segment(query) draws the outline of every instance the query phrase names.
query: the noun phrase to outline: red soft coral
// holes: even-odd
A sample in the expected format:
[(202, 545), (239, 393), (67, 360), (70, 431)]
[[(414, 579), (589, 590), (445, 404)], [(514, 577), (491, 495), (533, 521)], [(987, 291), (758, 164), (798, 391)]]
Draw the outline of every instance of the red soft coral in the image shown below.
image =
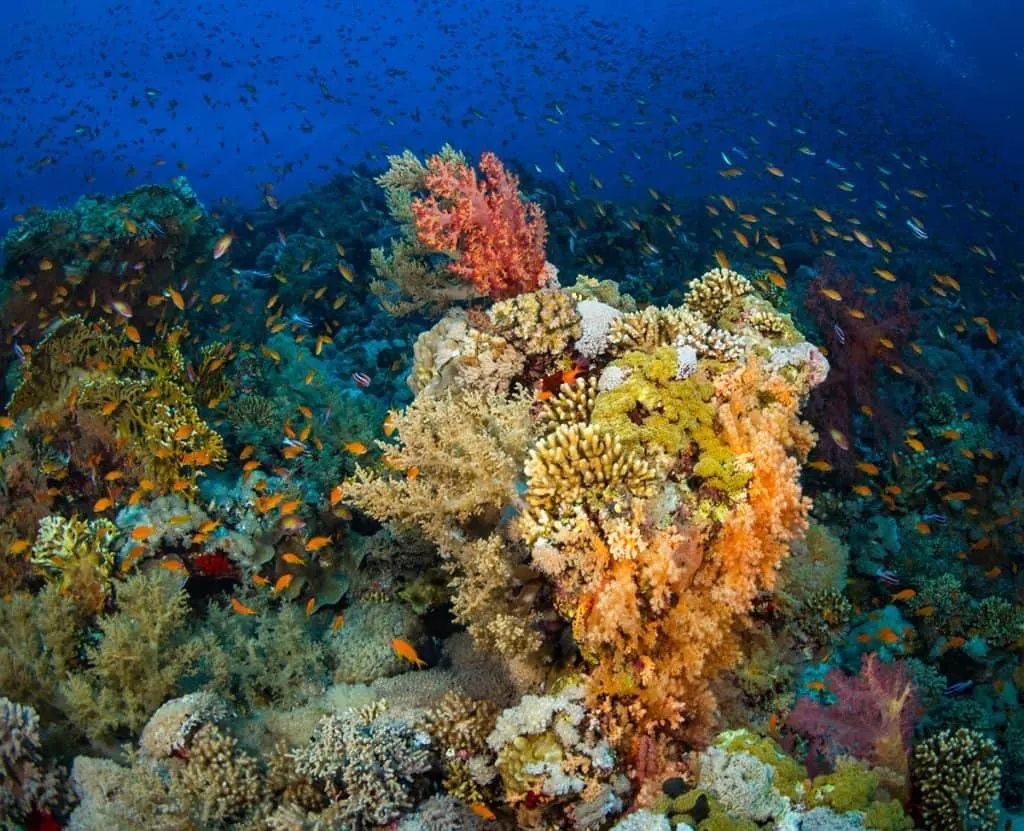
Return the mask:
[(517, 177), (506, 170), (495, 154), (486, 152), (481, 155), (479, 179), (475, 169), (457, 157), (436, 155), (428, 160), (425, 181), (429, 196), (414, 199), (411, 206), (419, 241), (426, 246), (455, 256), (451, 271), (474, 284), (479, 293), (495, 299), (507, 298), (539, 288), (548, 279), (545, 265), (546, 221), (540, 205), (523, 201), (519, 194)]
[(801, 698), (786, 720), (787, 728), (810, 740), (809, 771), (823, 762), (830, 763), (843, 754), (892, 771), (905, 782), (914, 726), (923, 714), (915, 683), (911, 680), (903, 662), (882, 664), (874, 652), (865, 656), (858, 676), (849, 676), (835, 668), (826, 675), (826, 684), (835, 698), (834, 704), (825, 705), (807, 698)]

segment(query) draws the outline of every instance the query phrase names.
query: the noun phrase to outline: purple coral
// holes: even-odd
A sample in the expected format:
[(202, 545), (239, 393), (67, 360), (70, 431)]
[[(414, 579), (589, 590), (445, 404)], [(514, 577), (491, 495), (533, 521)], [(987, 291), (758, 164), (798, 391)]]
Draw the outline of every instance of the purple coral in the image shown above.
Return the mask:
[(858, 676), (849, 676), (838, 669), (830, 670), (824, 682), (834, 697), (834, 703), (825, 705), (808, 698), (801, 698), (786, 720), (787, 727), (809, 741), (808, 769), (829, 765), (840, 755), (850, 755), (868, 763), (886, 768), (905, 776), (914, 726), (923, 714), (916, 687), (903, 662), (883, 664), (874, 652), (865, 656)]

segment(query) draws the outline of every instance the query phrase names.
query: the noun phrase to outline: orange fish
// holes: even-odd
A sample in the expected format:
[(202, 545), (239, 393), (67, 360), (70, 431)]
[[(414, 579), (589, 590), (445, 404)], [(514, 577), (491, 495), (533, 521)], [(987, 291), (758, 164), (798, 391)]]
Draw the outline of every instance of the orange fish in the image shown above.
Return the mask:
[(819, 471), (826, 472), (833, 470), (833, 466), (826, 461), (821, 460), (817, 460), (812, 462), (808, 463), (808, 467)]
[(311, 615), (315, 607), (316, 599), (315, 597), (310, 597), (307, 602), (305, 608), (305, 617), (308, 619)]
[(860, 484), (852, 487), (851, 490), (856, 494), (865, 497), (871, 496), (872, 492), (871, 488), (866, 485)]
[(14, 555), (21, 554), (29, 548), (31, 543), (28, 539), (18, 539), (9, 547), (9, 554)]
[(171, 571), (181, 572), (187, 575), (188, 571), (184, 564), (179, 560), (168, 560), (160, 563), (158, 567)]
[(854, 467), (872, 476), (879, 475), (880, 469), (875, 464), (867, 462), (860, 462)]
[(925, 445), (919, 440), (915, 438), (909, 438), (905, 440), (905, 444), (909, 447), (916, 452), (925, 452)]
[(343, 615), (339, 613), (335, 618), (330, 628), (330, 632), (333, 633), (337, 632), (343, 625), (344, 621)]
[(138, 526), (130, 534), (131, 539), (138, 541), (143, 541), (149, 538), (155, 532), (155, 527), (151, 526)]
[(848, 451), (850, 446), (847, 438), (842, 432), (832, 427), (829, 432), (831, 437), (837, 446), (844, 451)]
[(896, 593), (891, 596), (893, 601), (903, 601), (908, 600), (916, 596), (916, 591), (908, 588)]
[(472, 813), (486, 821), (495, 821), (497, 818), (495, 814), (484, 804), (480, 802), (469, 803), (468, 806)]
[(257, 614), (256, 610), (253, 609), (244, 605), (236, 598), (232, 597), (231, 604), (232, 609), (237, 613), (249, 616)]
[(969, 392), (969, 386), (967, 381), (962, 377), (957, 375), (953, 377), (957, 386), (961, 391), (966, 393)]
[(811, 681), (806, 684), (807, 688), (816, 691), (825, 691), (827, 688), (824, 682), (820, 681)]
[(332, 542), (332, 538), (329, 536), (316, 536), (309, 539), (305, 544), (305, 550), (308, 552), (312, 552), (316, 551)]
[(914, 527), (920, 534), (927, 535), (931, 534), (931, 528), (928, 524), (924, 522), (919, 521), (914, 523)]
[(294, 578), (294, 574), (288, 573), (278, 578), (274, 585), (272, 590), (274, 594), (278, 594), (285, 590), (292, 582)]
[(193, 434), (195, 429), (193, 425), (187, 424), (178, 428), (174, 433), (172, 437), (175, 440), (179, 441), (187, 439)]
[(426, 662), (419, 657), (414, 647), (405, 640), (397, 639), (391, 639), (390, 644), (399, 656), (421, 668), (426, 666)]
[(893, 631), (891, 627), (886, 627), (876, 632), (876, 637), (884, 643), (891, 644), (895, 644), (900, 642), (900, 637)]
[(895, 282), (897, 279), (896, 275), (892, 272), (884, 269), (874, 268), (874, 273), (882, 279), (891, 282)]
[(355, 455), (362, 455), (368, 452), (368, 448), (363, 444), (359, 442), (351, 442), (344, 445), (345, 450)]
[(216, 242), (213, 251), (213, 259), (216, 260), (222, 258), (228, 251), (236, 236), (232, 233), (228, 233), (221, 236)]
[(282, 559), (286, 562), (293, 565), (305, 566), (306, 562), (299, 556), (291, 552), (288, 552), (282, 555)]
[(94, 511), (98, 513), (107, 510), (112, 507), (113, 501), (107, 496), (96, 501), (93, 507)]
[(819, 290), (822, 295), (831, 300), (837, 302), (841, 302), (843, 298), (839, 292), (830, 288), (823, 288)]

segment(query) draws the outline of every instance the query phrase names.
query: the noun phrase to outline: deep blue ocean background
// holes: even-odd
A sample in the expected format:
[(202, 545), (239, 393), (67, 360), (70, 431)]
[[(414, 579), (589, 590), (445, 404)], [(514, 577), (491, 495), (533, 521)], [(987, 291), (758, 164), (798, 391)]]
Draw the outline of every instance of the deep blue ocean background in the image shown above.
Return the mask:
[[(901, 186), (929, 191), (928, 210), (944, 209), (968, 241), (983, 242), (962, 227), (964, 204), (987, 208), (994, 219), (982, 232), (1014, 240), (1024, 168), (1020, 150), (1024, 88), (1024, 45), (1018, 37), (1022, 13), (1010, 0), (980, 4), (966, 0), (831, 0), (827, 2), (530, 2), (259, 2), (13, 0), (0, 6), (0, 225), (32, 205), (51, 207), (87, 192), (120, 192), (147, 181), (162, 182), (184, 170), (203, 200), (257, 204), (270, 182), (284, 199), (363, 162), (379, 170), (388, 152), (430, 153), (446, 141), (473, 154), (490, 148), (516, 167), (604, 198), (644, 197), (648, 185), (677, 198), (720, 190), (721, 153), (740, 166), (734, 146), (785, 169), (792, 199), (851, 198), (834, 189), (839, 181), (853, 182), (864, 209), (880, 197), (878, 165), (894, 172)], [(776, 180), (749, 175), (729, 191), (778, 187)]]

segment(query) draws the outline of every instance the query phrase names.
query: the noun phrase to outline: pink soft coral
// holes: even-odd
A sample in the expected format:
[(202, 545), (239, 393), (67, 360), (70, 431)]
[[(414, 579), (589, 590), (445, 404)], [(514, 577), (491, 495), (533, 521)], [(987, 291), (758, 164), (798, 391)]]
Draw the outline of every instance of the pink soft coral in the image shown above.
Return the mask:
[(484, 152), (481, 157), (479, 179), (475, 169), (458, 157), (435, 155), (428, 160), (425, 181), (429, 196), (412, 200), (411, 208), (419, 241), (426, 246), (455, 256), (451, 271), (474, 284), (479, 293), (495, 299), (507, 298), (539, 288), (549, 277), (545, 262), (546, 221), (540, 205), (523, 201), (519, 194), (517, 177), (506, 170), (494, 153)]
[(809, 768), (813, 768), (815, 763), (830, 762), (842, 755), (850, 755), (870, 764), (888, 769), (905, 781), (914, 725), (924, 713), (918, 698), (916, 685), (910, 678), (903, 662), (882, 664), (874, 652), (865, 656), (858, 676), (849, 676), (837, 669), (830, 670), (826, 677), (826, 685), (835, 698), (835, 704), (825, 705), (807, 698), (801, 698), (785, 722), (788, 728), (810, 740)]

